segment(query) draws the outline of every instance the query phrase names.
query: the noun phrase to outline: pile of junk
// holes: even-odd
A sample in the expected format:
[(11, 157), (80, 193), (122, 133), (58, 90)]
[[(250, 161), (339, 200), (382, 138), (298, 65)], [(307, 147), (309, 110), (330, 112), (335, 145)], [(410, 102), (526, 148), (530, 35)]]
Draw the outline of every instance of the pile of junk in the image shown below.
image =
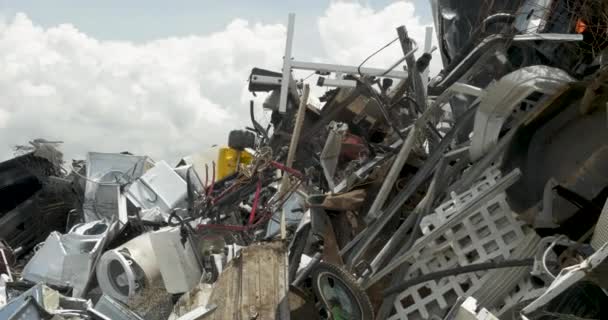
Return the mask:
[[(426, 41), (419, 46), (401, 25), (390, 43), (401, 47), (403, 54), (390, 68), (345, 65), (301, 61), (293, 58), (295, 15), (289, 15), (282, 71), (253, 68), (247, 85), (253, 94), (267, 95), (262, 107), (250, 104), (251, 127), (230, 131), (226, 147), (219, 148), (216, 161), (207, 163), (196, 156), (183, 157), (176, 165), (129, 153), (88, 153), (85, 159), (65, 163), (57, 142), (38, 139), (18, 148), (18, 156), (0, 164), (0, 319), (192, 320), (214, 319), (606, 319), (608, 279), (608, 4), (604, 1), (548, 0), (514, 1), (465, 1), (433, 0), (433, 11), (439, 48), (431, 47), (432, 28), (427, 28)], [(295, 78), (303, 69), (316, 75), (323, 93), (314, 104), (310, 83)], [(428, 77), (433, 50), (438, 49), (444, 68), (435, 78)], [(267, 127), (255, 119), (260, 110), (270, 115)]]

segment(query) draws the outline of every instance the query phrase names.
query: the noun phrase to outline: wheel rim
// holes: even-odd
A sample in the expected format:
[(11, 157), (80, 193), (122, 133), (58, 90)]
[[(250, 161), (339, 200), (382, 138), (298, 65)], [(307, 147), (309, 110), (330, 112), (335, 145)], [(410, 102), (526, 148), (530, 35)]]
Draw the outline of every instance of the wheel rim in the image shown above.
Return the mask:
[(320, 297), (326, 309), (327, 314), (331, 316), (333, 320), (346, 319), (361, 319), (362, 315), (362, 310), (355, 296), (346, 284), (340, 278), (333, 274), (328, 272), (321, 272), (317, 278), (316, 283)]

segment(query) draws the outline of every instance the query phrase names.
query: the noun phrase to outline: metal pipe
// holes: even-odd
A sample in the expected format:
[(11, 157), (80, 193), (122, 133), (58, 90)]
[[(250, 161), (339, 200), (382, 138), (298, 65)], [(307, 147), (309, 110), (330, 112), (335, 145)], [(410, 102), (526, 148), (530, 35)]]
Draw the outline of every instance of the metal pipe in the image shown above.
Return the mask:
[(435, 280), (464, 273), (468, 273), (493, 269), (502, 268), (521, 267), (532, 266), (534, 263), (534, 258), (525, 258), (516, 260), (494, 261), (474, 264), (435, 272), (423, 275), (413, 279), (409, 279), (388, 288), (383, 291), (383, 295), (386, 296), (391, 294), (398, 293), (408, 288), (424, 282)]
[(384, 181), (365, 218), (368, 223), (378, 217), (380, 211), (384, 205), (404, 165), (408, 158), (410, 153), (413, 148), (417, 132), (416, 125), (409, 132), (407, 137), (395, 159), (387, 175), (385, 176)]
[[(418, 46), (416, 42), (412, 39), (407, 39), (412, 42), (414, 44), (412, 48), (408, 51), (404, 52), (404, 56), (388, 68), (384, 72), (379, 75), (381, 77), (385, 76), (388, 74), (395, 68), (400, 64), (405, 61), (409, 58), (413, 59), (413, 54), (418, 50)], [(409, 69), (409, 64), (408, 67)]]
[[(446, 135), (421, 168), (416, 173), (408, 185), (392, 200), (387, 209), (380, 213), (379, 218), (372, 223), (369, 228), (364, 230), (365, 234), (355, 238), (358, 242), (350, 256), (351, 265), (355, 265), (357, 260), (367, 249), (371, 243), (400, 209), (403, 205), (415, 192), (418, 188), (429, 176), (435, 169), (437, 164), (443, 155), (443, 153), (449, 146), (452, 140), (456, 135), (458, 131), (462, 129), (466, 123), (475, 113), (476, 108), (470, 108)], [(416, 122), (426, 123), (426, 115), (430, 114), (434, 108), (432, 107), (427, 109), (423, 115)]]
[(287, 36), (286, 39), (285, 51), (283, 59), (282, 80), (281, 84), (279, 102), (279, 112), (284, 113), (286, 112), (288, 96), (289, 84), (291, 76), (291, 65), (292, 59), (291, 55), (292, 50), (293, 42), (295, 19), (295, 13), (289, 13), (288, 18)]
[[(294, 69), (316, 71), (323, 72), (327, 72), (349, 74), (358, 74), (359, 72), (357, 66), (341, 65), (322, 63), (307, 62), (295, 60), (291, 61), (291, 65)], [(386, 69), (371, 68), (365, 67), (360, 68), (362, 74), (372, 76), (379, 76), (377, 77), (386, 76), (391, 78), (402, 79), (408, 79), (408, 73), (403, 71), (392, 71), (386, 72)]]
[(405, 26), (401, 26), (397, 28), (397, 33), (399, 37), (402, 49), (404, 53), (404, 58), (407, 64), (409, 73), (408, 76), (411, 80), (411, 84), (416, 102), (423, 111), (427, 108), (426, 95), (426, 90), (423, 86), (422, 76), (417, 68), (415, 57), (410, 53), (417, 49), (416, 43), (411, 39), (409, 37)]
[(298, 272), (295, 279), (292, 283), (293, 286), (297, 286), (305, 280), (310, 274), (313, 268), (320, 262), (322, 255), (319, 251), (311, 258), (311, 260), (308, 265)]
[(445, 231), (452, 227), (468, 216), (473, 213), (482, 205), (492, 199), (519, 180), (521, 173), (520, 169), (515, 169), (507, 175), (501, 178), (496, 184), (485, 190), (475, 199), (467, 203), (459, 212), (455, 214), (443, 224), (436, 228), (413, 245), (407, 252), (390, 263), (386, 267), (375, 274), (364, 282), (364, 288), (368, 288), (408, 260), (411, 256), (425, 247), (430, 242), (435, 240), (445, 233)]
[(425, 197), (421, 200), (413, 211), (406, 219), (394, 234), (386, 243), (370, 264), (372, 272), (377, 271), (384, 263), (388, 257), (393, 256), (399, 244), (403, 247), (409, 247), (414, 243), (416, 230), (412, 231), (408, 241), (403, 245), (403, 241), (407, 235), (406, 231), (412, 228), (416, 228), (420, 223), (421, 218), (430, 211), (436, 194), (438, 179), (443, 179), (446, 167), (446, 161), (443, 157), (438, 165), (433, 179), (427, 190)]
[[(308, 84), (305, 84), (303, 90), (295, 120), (295, 122), (287, 157), (285, 165), (286, 167), (291, 168), (294, 162), (300, 136), (305, 117), (305, 115), (310, 88)], [(283, 177), (281, 185), (280, 192), (282, 194), (288, 189), (289, 179), (288, 175), (286, 173)], [(285, 213), (282, 209), (281, 216), (281, 238), (284, 239), (286, 238), (285, 220)]]
[(484, 53), (492, 45), (503, 43), (506, 43), (511, 40), (515, 42), (522, 41), (537, 41), (541, 40), (548, 41), (582, 41), (584, 36), (577, 34), (570, 34), (542, 33), (540, 34), (525, 34), (512, 36), (503, 34), (497, 34), (491, 35), (482, 40), (473, 50), (454, 67), (452, 69), (439, 83), (434, 86), (436, 88), (445, 88), (458, 80), (464, 73), (470, 69), (472, 65), (476, 62), (480, 55)]

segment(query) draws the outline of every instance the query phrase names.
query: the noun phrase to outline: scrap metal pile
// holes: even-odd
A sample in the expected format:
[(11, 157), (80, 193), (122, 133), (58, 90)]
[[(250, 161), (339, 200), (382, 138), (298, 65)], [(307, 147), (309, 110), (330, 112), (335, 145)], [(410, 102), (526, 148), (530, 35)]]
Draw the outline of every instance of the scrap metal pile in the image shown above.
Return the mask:
[[(605, 319), (608, 257), (608, 18), (608, 5), (601, 1), (479, 1), (479, 6), (463, 1), (432, 0), (444, 71), (430, 80), (427, 71), (431, 58), (430, 29), (425, 44), (417, 45), (402, 25), (395, 31), (404, 56), (387, 69), (305, 62), (291, 59), (295, 16), (290, 15), (282, 73), (253, 67), (249, 81), (251, 93), (269, 93), (262, 107), (273, 116), (267, 128), (255, 120), (255, 103), (250, 104), (252, 127), (231, 132), (215, 163), (202, 163), (194, 157), (183, 158), (176, 166), (129, 153), (88, 153), (86, 159), (64, 163), (56, 143), (38, 139), (19, 149), (19, 156), (0, 164), (0, 319), (545, 319)], [(310, 70), (319, 74), (318, 86), (332, 87), (320, 97), (321, 109), (309, 104), (310, 86), (296, 79), (291, 71)]]

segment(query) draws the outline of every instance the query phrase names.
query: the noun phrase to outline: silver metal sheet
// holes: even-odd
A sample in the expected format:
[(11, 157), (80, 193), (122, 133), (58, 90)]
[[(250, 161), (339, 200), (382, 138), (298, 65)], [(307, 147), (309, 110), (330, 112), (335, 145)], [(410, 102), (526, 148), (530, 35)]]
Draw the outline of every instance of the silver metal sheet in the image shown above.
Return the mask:
[(126, 188), (125, 192), (127, 197), (132, 202), (138, 207), (145, 209), (159, 208), (161, 212), (165, 213), (168, 217), (170, 210), (178, 206), (184, 206), (187, 195), (187, 188), (186, 183), (166, 162), (161, 161)]
[(165, 229), (150, 233), (150, 240), (161, 274), (167, 292), (175, 294), (187, 292), (193, 289), (200, 281), (202, 273), (195, 256), (190, 241), (183, 244), (181, 242), (181, 237), (180, 228), (176, 227), (175, 228)]
[(87, 154), (86, 173), (87, 178), (85, 186), (85, 190), (83, 208), (86, 222), (102, 219), (112, 220), (110, 219), (118, 213), (119, 201), (118, 195), (120, 194), (118, 187), (131, 181), (142, 175), (148, 165), (149, 161), (146, 157), (109, 153), (99, 153), (91, 152)]
[(110, 319), (115, 320), (142, 320), (144, 319), (131, 310), (125, 305), (121, 302), (109, 296), (104, 294), (97, 303), (94, 308), (94, 309)]
[(62, 235), (56, 232), (54, 232), (49, 235), (44, 243), (34, 256), (26, 265), (23, 271), (23, 278), (29, 281), (36, 282), (43, 282), (52, 285), (73, 288), (73, 296), (78, 297), (83, 294), (92, 271), (92, 265), (96, 255), (100, 252), (99, 248), (103, 236), (95, 235), (84, 235), (73, 233)]

